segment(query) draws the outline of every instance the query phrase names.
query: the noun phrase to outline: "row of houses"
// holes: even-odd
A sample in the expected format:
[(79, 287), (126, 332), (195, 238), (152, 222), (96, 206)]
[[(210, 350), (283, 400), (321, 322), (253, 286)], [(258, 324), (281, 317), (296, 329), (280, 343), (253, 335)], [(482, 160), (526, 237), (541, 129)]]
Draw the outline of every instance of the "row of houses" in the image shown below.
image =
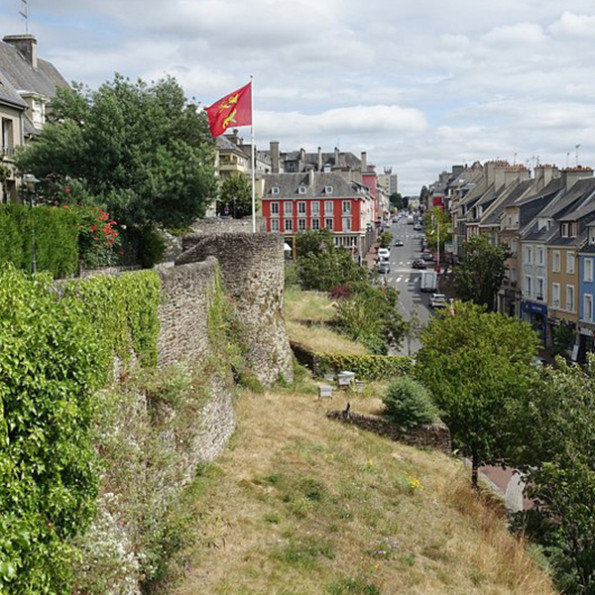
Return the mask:
[(478, 234), (486, 234), (492, 243), (505, 244), (510, 254), (506, 277), (498, 294), (498, 311), (529, 321), (540, 333), (545, 345), (551, 345), (557, 330), (562, 327), (573, 332), (572, 358), (579, 361), (584, 360), (585, 353), (594, 349), (595, 323), (594, 301), (595, 293), (594, 267), (595, 257), (595, 181), (592, 168), (579, 166), (560, 169), (550, 164), (537, 165), (532, 172), (524, 166), (497, 160), (465, 166), (453, 166), (452, 171), (441, 174), (437, 182), (430, 187), (429, 205), (444, 206), (451, 214), (453, 239), (449, 249), (455, 262), (464, 256), (464, 241)]
[[(375, 240), (379, 230), (389, 214), (389, 198), (392, 188), (396, 192), (397, 176), (388, 171), (383, 174), (378, 174), (374, 165), (368, 164), (366, 152), (362, 152), (359, 157), (350, 152), (343, 152), (336, 148), (331, 152), (325, 152), (319, 147), (316, 153), (303, 150), (281, 152), (279, 141), (270, 141), (268, 150), (256, 150), (254, 162), (257, 191), (261, 204), (261, 212), (269, 232), (282, 234), (288, 244), (293, 243), (297, 235), (308, 230), (327, 229), (333, 233), (335, 244), (350, 249), (355, 257), (365, 255)], [(251, 175), (251, 144), (245, 144), (235, 129), (232, 134), (220, 136), (217, 140), (217, 169), (221, 178), (237, 173)]]
[(0, 202), (16, 201), (21, 181), (15, 169), (14, 158), (17, 148), (34, 139), (42, 129), (48, 115), (50, 101), (55, 96), (57, 88), (69, 85), (52, 64), (38, 57), (36, 37), (30, 34), (5, 36), (0, 43), (0, 120), (1, 124), (0, 185)]

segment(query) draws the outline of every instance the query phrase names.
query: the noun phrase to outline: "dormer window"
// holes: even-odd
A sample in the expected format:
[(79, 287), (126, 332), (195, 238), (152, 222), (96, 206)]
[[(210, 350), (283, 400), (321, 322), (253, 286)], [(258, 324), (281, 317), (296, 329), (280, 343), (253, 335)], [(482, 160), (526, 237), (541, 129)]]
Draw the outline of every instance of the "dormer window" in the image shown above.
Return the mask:
[(303, 185), (300, 185), (298, 189), (299, 194), (306, 194), (307, 192), (307, 186)]
[(271, 194), (275, 195), (279, 195), (280, 191), (280, 188), (277, 186), (273, 186), (271, 189)]
[(565, 222), (561, 224), (561, 237), (567, 238), (568, 236), (569, 238), (569, 223), (567, 222)]
[(332, 194), (333, 192), (333, 186), (325, 186), (324, 190), (325, 194)]

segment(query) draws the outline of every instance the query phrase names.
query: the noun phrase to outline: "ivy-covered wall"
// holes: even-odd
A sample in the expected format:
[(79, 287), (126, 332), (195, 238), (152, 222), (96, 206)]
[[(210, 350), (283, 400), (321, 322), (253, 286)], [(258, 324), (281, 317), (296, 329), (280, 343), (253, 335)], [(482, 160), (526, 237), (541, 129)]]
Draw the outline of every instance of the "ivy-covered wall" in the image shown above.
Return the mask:
[(71, 561), (75, 555), (71, 540), (88, 526), (94, 515), (98, 488), (100, 460), (92, 443), (92, 427), (97, 414), (95, 392), (107, 381), (114, 356), (129, 360), (134, 349), (141, 364), (150, 364), (156, 360), (155, 340), (158, 324), (159, 278), (153, 273), (146, 272), (134, 277), (99, 278), (83, 286), (69, 281), (58, 290), (48, 273), (30, 277), (10, 266), (0, 269), (0, 537), (0, 593), (67, 593), (71, 579)]

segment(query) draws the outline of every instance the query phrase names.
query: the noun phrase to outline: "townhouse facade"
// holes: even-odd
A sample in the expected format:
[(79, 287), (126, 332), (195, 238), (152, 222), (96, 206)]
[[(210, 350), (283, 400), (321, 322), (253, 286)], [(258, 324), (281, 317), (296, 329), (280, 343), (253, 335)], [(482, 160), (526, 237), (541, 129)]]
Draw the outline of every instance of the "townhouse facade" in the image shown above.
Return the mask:
[(0, 43), (0, 113), (2, 136), (0, 171), (0, 202), (16, 201), (19, 197), (20, 180), (15, 169), (14, 156), (19, 147), (34, 139), (43, 128), (50, 110), (51, 99), (55, 96), (57, 88), (69, 86), (67, 82), (52, 64), (37, 57), (37, 41), (34, 35), (6, 35)]
[(579, 257), (578, 261), (579, 271), (580, 294), (578, 327), (579, 349), (579, 358), (583, 359), (586, 353), (595, 351), (595, 312), (594, 308), (595, 290), (595, 220), (587, 224), (587, 240), (583, 246), (579, 251)]
[(310, 230), (327, 229), (333, 233), (335, 244), (350, 250), (355, 259), (362, 259), (375, 240), (384, 217), (388, 217), (388, 197), (379, 184), (375, 167), (367, 163), (367, 154), (362, 151), (360, 159), (351, 153), (341, 153), (336, 147), (333, 153), (323, 153), (320, 147), (316, 153), (308, 153), (303, 149), (287, 153), (280, 153), (278, 142), (270, 142), (271, 173), (264, 176), (264, 187), (262, 197), (262, 214), (269, 232), (283, 234), (287, 244), (294, 244), (297, 234)]

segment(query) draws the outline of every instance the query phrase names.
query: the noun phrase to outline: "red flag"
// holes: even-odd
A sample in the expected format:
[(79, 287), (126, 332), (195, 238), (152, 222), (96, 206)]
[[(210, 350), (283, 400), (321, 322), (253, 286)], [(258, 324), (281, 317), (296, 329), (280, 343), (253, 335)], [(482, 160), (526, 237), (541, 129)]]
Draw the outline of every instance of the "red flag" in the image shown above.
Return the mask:
[(212, 136), (215, 137), (221, 135), (230, 127), (249, 125), (252, 123), (252, 109), (251, 82), (247, 85), (229, 94), (205, 109), (209, 119), (209, 124)]

